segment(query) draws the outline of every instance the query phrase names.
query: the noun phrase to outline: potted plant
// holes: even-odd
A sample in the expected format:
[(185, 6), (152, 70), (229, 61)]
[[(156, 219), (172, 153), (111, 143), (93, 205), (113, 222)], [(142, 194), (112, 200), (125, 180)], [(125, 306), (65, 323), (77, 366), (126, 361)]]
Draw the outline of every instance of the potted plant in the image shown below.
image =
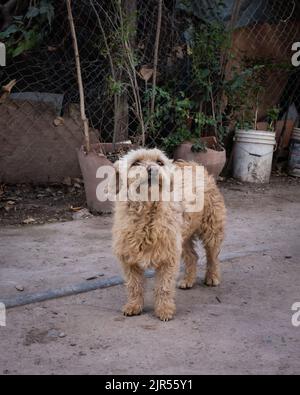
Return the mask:
[(263, 121), (257, 122), (257, 117), (258, 109), (256, 109), (254, 121), (237, 123), (237, 128), (235, 137), (234, 162), (234, 176), (240, 180), (249, 182), (260, 183), (269, 183), (274, 155), (275, 150), (276, 152), (275, 162), (279, 157), (286, 158), (286, 153), (285, 149), (288, 147), (294, 125), (294, 121), (288, 120), (279, 120), (280, 108), (277, 106), (269, 109), (266, 117)]
[(262, 79), (264, 67), (259, 66), (254, 68), (249, 75), (240, 91), (240, 94), (236, 101), (237, 104), (235, 110), (239, 109), (239, 116), (237, 116), (237, 129), (235, 135), (235, 145), (233, 153), (233, 176), (243, 182), (258, 183), (268, 183), (270, 179), (274, 152), (276, 145), (276, 136), (275, 132), (276, 122), (280, 112), (276, 107), (268, 111), (266, 123), (259, 123), (258, 118), (261, 95), (264, 91), (261, 79)]
[(211, 174), (218, 178), (226, 163), (226, 152), (223, 145), (223, 139), (228, 130), (225, 115), (226, 100), (225, 95), (225, 54), (228, 49), (228, 36), (222, 23), (214, 23), (207, 21), (197, 21), (186, 34), (190, 68), (191, 86), (185, 94), (191, 97), (184, 110), (178, 113), (178, 103), (175, 103), (175, 111), (178, 115), (175, 123), (176, 127), (175, 132), (171, 134), (163, 141), (167, 151), (173, 153), (175, 159), (179, 159), (195, 161), (205, 166)]
[[(164, 144), (168, 152), (173, 152), (174, 160), (179, 160), (179, 159), (196, 162), (206, 167), (209, 173), (216, 178), (221, 174), (226, 162), (226, 151), (218, 142), (215, 136), (201, 137), (205, 129), (216, 126), (213, 117), (208, 117), (203, 113), (198, 112), (193, 117), (189, 114), (186, 126), (182, 126), (182, 128), (164, 140)], [(191, 119), (193, 120), (192, 125), (191, 124)]]

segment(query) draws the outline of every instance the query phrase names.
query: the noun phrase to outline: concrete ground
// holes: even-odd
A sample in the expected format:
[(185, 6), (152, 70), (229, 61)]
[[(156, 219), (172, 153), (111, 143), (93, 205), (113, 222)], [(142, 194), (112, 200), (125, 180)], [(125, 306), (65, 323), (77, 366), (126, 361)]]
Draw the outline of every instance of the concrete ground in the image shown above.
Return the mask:
[[(0, 327), (0, 374), (229, 374), (300, 374), (300, 329), (292, 326), (292, 305), (300, 300), (300, 218), (299, 214), (300, 192), (299, 183), (286, 178), (275, 179), (270, 186), (262, 187), (225, 183), (221, 186), (229, 211), (226, 241), (222, 252), (223, 268), (223, 283), (220, 288), (210, 289), (203, 286), (204, 261), (199, 262), (199, 282), (192, 291), (177, 291), (177, 318), (169, 323), (162, 323), (153, 316), (152, 280), (148, 280), (145, 312), (141, 317), (126, 318), (119, 312), (125, 300), (125, 288), (121, 286), (8, 310), (6, 327)], [(111, 251), (111, 217), (94, 217), (78, 221), (37, 226), (0, 228), (0, 300), (18, 294), (17, 288), (24, 289), (23, 294), (85, 282), (89, 277), (107, 278), (121, 273), (118, 264)]]

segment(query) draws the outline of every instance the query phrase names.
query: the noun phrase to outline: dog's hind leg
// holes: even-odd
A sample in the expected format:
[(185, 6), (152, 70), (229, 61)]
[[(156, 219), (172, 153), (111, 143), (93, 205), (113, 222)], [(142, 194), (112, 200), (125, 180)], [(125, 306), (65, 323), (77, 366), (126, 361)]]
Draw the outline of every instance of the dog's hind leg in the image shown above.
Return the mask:
[(220, 265), (219, 256), (221, 250), (221, 246), (223, 239), (223, 233), (221, 233), (210, 237), (208, 241), (204, 239), (204, 246), (206, 251), (207, 261), (207, 270), (205, 280), (205, 285), (213, 287), (220, 285), (221, 281), (221, 269)]
[(133, 316), (141, 314), (144, 306), (144, 271), (137, 266), (126, 266), (124, 270), (128, 295), (128, 303), (123, 307), (123, 312), (125, 316)]
[(199, 236), (202, 239), (204, 247), (206, 251), (207, 261), (207, 270), (205, 278), (205, 284), (212, 287), (220, 285), (221, 281), (221, 270), (219, 256), (224, 238), (226, 215), (226, 210), (222, 196), (219, 194), (214, 192), (209, 195), (206, 200), (206, 205), (204, 211), (204, 215)]
[(155, 313), (157, 317), (163, 321), (167, 321), (171, 320), (174, 316), (176, 311), (175, 299), (176, 285), (176, 280), (178, 273), (180, 262), (180, 256), (175, 262), (163, 263), (157, 270), (156, 275), (155, 298)]
[(184, 289), (191, 289), (195, 284), (197, 276), (197, 267), (198, 255), (195, 249), (194, 241), (193, 239), (189, 239), (184, 243), (183, 248), (183, 252), (182, 256), (185, 266), (185, 273), (184, 277), (179, 283), (179, 288)]

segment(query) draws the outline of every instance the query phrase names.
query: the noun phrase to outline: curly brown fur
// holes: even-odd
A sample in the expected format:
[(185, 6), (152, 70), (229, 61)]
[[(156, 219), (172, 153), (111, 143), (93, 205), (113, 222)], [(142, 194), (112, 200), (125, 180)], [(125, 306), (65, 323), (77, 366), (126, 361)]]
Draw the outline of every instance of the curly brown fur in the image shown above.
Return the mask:
[[(199, 212), (187, 212), (185, 208), (186, 202), (165, 202), (161, 201), (153, 202), (117, 202), (115, 206), (113, 233), (113, 248), (123, 267), (128, 294), (128, 302), (123, 309), (123, 313), (127, 316), (138, 315), (142, 313), (144, 304), (144, 270), (150, 268), (156, 269), (155, 292), (155, 315), (163, 321), (171, 320), (176, 312), (175, 297), (176, 281), (182, 256), (185, 264), (185, 276), (178, 286), (183, 289), (188, 289), (193, 287), (196, 281), (198, 256), (195, 249), (195, 242), (200, 239), (203, 243), (207, 256), (207, 271), (204, 283), (209, 286), (219, 286), (221, 279), (220, 263), (218, 258), (224, 236), (224, 231), (226, 212), (224, 201), (213, 178), (205, 170), (204, 195), (204, 209)], [(117, 164), (118, 169), (126, 162), (129, 169), (137, 163), (141, 166), (154, 168), (162, 165), (167, 168), (191, 166), (195, 168), (196, 164), (184, 162), (173, 163), (159, 150), (146, 150), (142, 149), (130, 153)]]

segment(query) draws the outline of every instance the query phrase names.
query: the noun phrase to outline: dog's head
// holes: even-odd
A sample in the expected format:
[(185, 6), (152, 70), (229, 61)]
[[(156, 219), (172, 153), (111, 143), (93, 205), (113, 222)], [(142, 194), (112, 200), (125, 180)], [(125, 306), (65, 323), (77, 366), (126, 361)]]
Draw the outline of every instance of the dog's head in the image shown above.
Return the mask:
[(139, 200), (146, 201), (152, 200), (156, 201), (160, 199), (164, 187), (165, 188), (171, 188), (172, 180), (172, 176), (174, 169), (173, 161), (172, 161), (161, 151), (157, 149), (141, 149), (134, 151), (132, 151), (125, 156), (116, 163), (115, 167), (117, 174), (117, 186), (116, 190), (117, 194), (121, 193), (127, 193), (128, 200), (139, 201)]

